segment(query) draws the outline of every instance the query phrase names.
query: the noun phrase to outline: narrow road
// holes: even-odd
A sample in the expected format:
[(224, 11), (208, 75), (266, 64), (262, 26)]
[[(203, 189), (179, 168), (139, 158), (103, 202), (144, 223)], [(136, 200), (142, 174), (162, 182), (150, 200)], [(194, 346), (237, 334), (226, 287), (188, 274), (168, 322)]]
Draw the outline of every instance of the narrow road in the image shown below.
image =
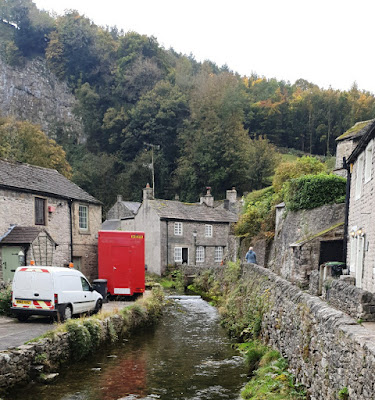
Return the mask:
[[(20, 322), (15, 318), (0, 316), (0, 351), (6, 350), (12, 347), (17, 347), (32, 339), (37, 337), (54, 328), (54, 325), (49, 318), (38, 316), (32, 316), (25, 322)], [(120, 309), (135, 303), (130, 301), (112, 301), (103, 305), (103, 310), (107, 311), (109, 310)]]

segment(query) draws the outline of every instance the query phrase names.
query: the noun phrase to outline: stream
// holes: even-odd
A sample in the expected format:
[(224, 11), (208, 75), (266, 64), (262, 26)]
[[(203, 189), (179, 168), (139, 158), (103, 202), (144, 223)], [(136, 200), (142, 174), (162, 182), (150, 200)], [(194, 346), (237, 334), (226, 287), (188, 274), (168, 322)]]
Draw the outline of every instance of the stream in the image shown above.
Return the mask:
[(218, 400), (222, 399), (237, 400), (241, 389), (247, 380), (246, 371), (242, 357), (233, 349), (224, 329), (220, 325), (217, 310), (201, 299), (187, 297), (176, 301), (174, 305), (168, 306), (163, 317), (152, 331), (135, 333), (114, 348), (99, 349), (95, 355), (87, 360), (63, 367), (58, 378), (53, 384), (45, 385), (34, 383), (1, 397), (5, 400), (150, 400), (158, 399), (165, 400)]

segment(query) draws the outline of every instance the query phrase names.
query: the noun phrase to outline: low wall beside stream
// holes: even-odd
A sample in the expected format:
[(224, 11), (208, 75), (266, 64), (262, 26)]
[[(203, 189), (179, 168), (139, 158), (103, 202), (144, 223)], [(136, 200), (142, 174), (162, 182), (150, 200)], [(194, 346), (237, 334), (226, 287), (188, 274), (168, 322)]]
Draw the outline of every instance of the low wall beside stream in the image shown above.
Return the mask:
[(67, 331), (59, 325), (44, 337), (28, 344), (0, 352), (0, 391), (9, 389), (18, 384), (24, 384), (33, 379), (45, 380), (51, 372), (56, 374), (61, 364), (77, 361), (104, 345), (114, 343), (126, 334), (131, 333), (134, 329), (138, 329), (151, 324), (158, 318), (162, 311), (164, 299), (161, 294), (154, 294), (128, 308), (123, 312), (107, 313), (89, 318), (73, 319), (66, 323), (72, 325), (72, 329)]
[(243, 282), (255, 296), (262, 296), (265, 300), (265, 306), (262, 323), (262, 339), (271, 346), (278, 350), (288, 360), (291, 372), (296, 376), (297, 380), (308, 388), (308, 392), (311, 400), (336, 400), (340, 391), (348, 389), (349, 399), (354, 400), (375, 399), (375, 327), (373, 333), (362, 326), (354, 319), (340, 311), (335, 309), (320, 299), (301, 290), (296, 286), (267, 269), (256, 265), (248, 264), (243, 266), (242, 278)]

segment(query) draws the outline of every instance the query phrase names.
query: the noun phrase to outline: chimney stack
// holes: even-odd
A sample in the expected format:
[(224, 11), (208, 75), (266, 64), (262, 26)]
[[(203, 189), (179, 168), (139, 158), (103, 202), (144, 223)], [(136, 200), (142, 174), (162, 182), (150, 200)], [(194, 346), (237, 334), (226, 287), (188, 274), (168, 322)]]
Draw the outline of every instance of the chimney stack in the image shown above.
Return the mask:
[(122, 202), (123, 200), (122, 195), (117, 195), (117, 202)]
[(149, 184), (148, 182), (146, 186), (143, 190), (143, 200), (153, 200), (153, 196), (152, 193), (153, 193), (152, 189)]
[(209, 207), (213, 207), (214, 205), (214, 198), (211, 194), (211, 187), (206, 187), (207, 191), (206, 195), (201, 197), (200, 200), (200, 204), (205, 204)]
[(236, 203), (237, 199), (237, 192), (235, 188), (236, 187), (232, 187), (232, 189), (226, 191), (226, 199), (229, 200), (230, 203)]

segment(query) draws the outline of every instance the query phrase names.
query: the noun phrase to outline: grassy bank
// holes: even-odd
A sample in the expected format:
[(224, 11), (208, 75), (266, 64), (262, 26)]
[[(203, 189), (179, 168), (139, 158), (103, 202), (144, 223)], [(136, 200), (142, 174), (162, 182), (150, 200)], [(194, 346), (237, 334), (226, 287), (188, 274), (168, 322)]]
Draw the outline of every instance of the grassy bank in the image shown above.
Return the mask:
[(266, 290), (262, 296), (255, 295), (258, 291), (252, 286), (256, 283), (244, 282), (241, 278), (241, 267), (239, 263), (230, 263), (227, 267), (221, 269), (209, 270), (204, 271), (196, 278), (194, 284), (188, 288), (201, 295), (218, 307), (223, 325), (231, 337), (240, 342), (238, 346), (247, 363), (250, 380), (241, 393), (242, 398), (248, 400), (301, 400), (307, 398), (303, 388), (296, 384), (294, 376), (288, 372), (288, 363), (278, 352), (260, 342), (263, 315), (270, 305), (270, 300)]

